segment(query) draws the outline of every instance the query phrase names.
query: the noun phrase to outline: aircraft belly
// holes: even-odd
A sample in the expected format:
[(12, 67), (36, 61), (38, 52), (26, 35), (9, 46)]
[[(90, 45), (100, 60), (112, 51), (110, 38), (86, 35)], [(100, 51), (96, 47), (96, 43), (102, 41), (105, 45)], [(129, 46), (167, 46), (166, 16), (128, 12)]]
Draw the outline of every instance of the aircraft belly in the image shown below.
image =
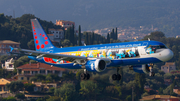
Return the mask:
[(151, 57), (149, 58), (141, 58), (127, 59), (123, 59), (122, 61), (124, 66), (125, 65), (135, 65), (142, 64), (155, 63), (162, 62), (162, 61), (156, 58)]

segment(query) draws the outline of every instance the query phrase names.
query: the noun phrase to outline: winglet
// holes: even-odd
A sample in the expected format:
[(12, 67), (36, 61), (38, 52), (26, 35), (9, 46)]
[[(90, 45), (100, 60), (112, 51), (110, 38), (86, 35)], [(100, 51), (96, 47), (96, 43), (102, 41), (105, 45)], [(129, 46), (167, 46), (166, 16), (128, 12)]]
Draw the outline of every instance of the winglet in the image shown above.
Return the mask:
[(11, 52), (15, 49), (13, 47), (9, 46), (10, 48), (10, 52)]

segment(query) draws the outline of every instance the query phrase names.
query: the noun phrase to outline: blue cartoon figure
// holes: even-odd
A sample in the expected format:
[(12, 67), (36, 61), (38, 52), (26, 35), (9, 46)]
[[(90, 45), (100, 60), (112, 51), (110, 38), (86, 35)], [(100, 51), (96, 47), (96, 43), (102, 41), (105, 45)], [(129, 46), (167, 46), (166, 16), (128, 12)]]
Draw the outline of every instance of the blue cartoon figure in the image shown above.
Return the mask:
[(112, 59), (114, 59), (112, 57), (112, 53), (110, 49), (107, 53), (107, 58)]
[(116, 58), (118, 59), (122, 59), (120, 58), (125, 57), (125, 55), (123, 51), (121, 50), (118, 51), (120, 52), (116, 53)]
[(148, 54), (151, 54), (155, 52), (153, 50), (152, 52), (151, 44), (146, 50), (147, 55)]
[(129, 57), (136, 57), (136, 56), (135, 52), (130, 50), (129, 53)]
[(101, 58), (106, 58), (106, 54), (105, 50), (103, 51), (99, 54), (100, 59)]
[(89, 56), (90, 57), (94, 58), (92, 57), (94, 57), (93, 52), (94, 51), (90, 51)]
[(82, 56), (86, 57), (86, 52), (82, 52), (81, 55)]

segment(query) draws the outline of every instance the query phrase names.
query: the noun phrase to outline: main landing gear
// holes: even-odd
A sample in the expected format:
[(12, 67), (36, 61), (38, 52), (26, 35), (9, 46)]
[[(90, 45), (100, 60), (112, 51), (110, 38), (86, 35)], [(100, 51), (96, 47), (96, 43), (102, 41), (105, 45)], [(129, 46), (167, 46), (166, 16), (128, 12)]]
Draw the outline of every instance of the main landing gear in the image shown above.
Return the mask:
[(112, 75), (112, 79), (115, 80), (119, 80), (117, 81), (121, 80), (121, 76), (118, 72), (119, 72), (119, 68), (117, 68), (117, 69), (117, 73)]
[(80, 77), (82, 81), (83, 80), (89, 80), (90, 78), (90, 74), (86, 72), (88, 71), (85, 69), (84, 68), (84, 73), (81, 73)]
[(149, 76), (154, 77), (155, 75), (155, 73), (153, 71), (153, 65), (155, 64), (150, 63), (152, 64), (148, 64), (151, 65), (149, 67), (150, 73), (149, 71)]

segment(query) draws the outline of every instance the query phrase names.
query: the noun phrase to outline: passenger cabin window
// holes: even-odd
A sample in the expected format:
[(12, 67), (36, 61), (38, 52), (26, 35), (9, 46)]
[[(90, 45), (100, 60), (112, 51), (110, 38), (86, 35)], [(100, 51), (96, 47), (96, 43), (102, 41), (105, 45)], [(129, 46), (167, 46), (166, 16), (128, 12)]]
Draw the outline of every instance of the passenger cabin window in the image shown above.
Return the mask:
[(153, 46), (149, 45), (146, 49), (146, 53), (149, 54), (157, 53), (160, 52), (156, 50), (160, 49), (165, 49), (167, 47), (164, 45), (155, 45)]

